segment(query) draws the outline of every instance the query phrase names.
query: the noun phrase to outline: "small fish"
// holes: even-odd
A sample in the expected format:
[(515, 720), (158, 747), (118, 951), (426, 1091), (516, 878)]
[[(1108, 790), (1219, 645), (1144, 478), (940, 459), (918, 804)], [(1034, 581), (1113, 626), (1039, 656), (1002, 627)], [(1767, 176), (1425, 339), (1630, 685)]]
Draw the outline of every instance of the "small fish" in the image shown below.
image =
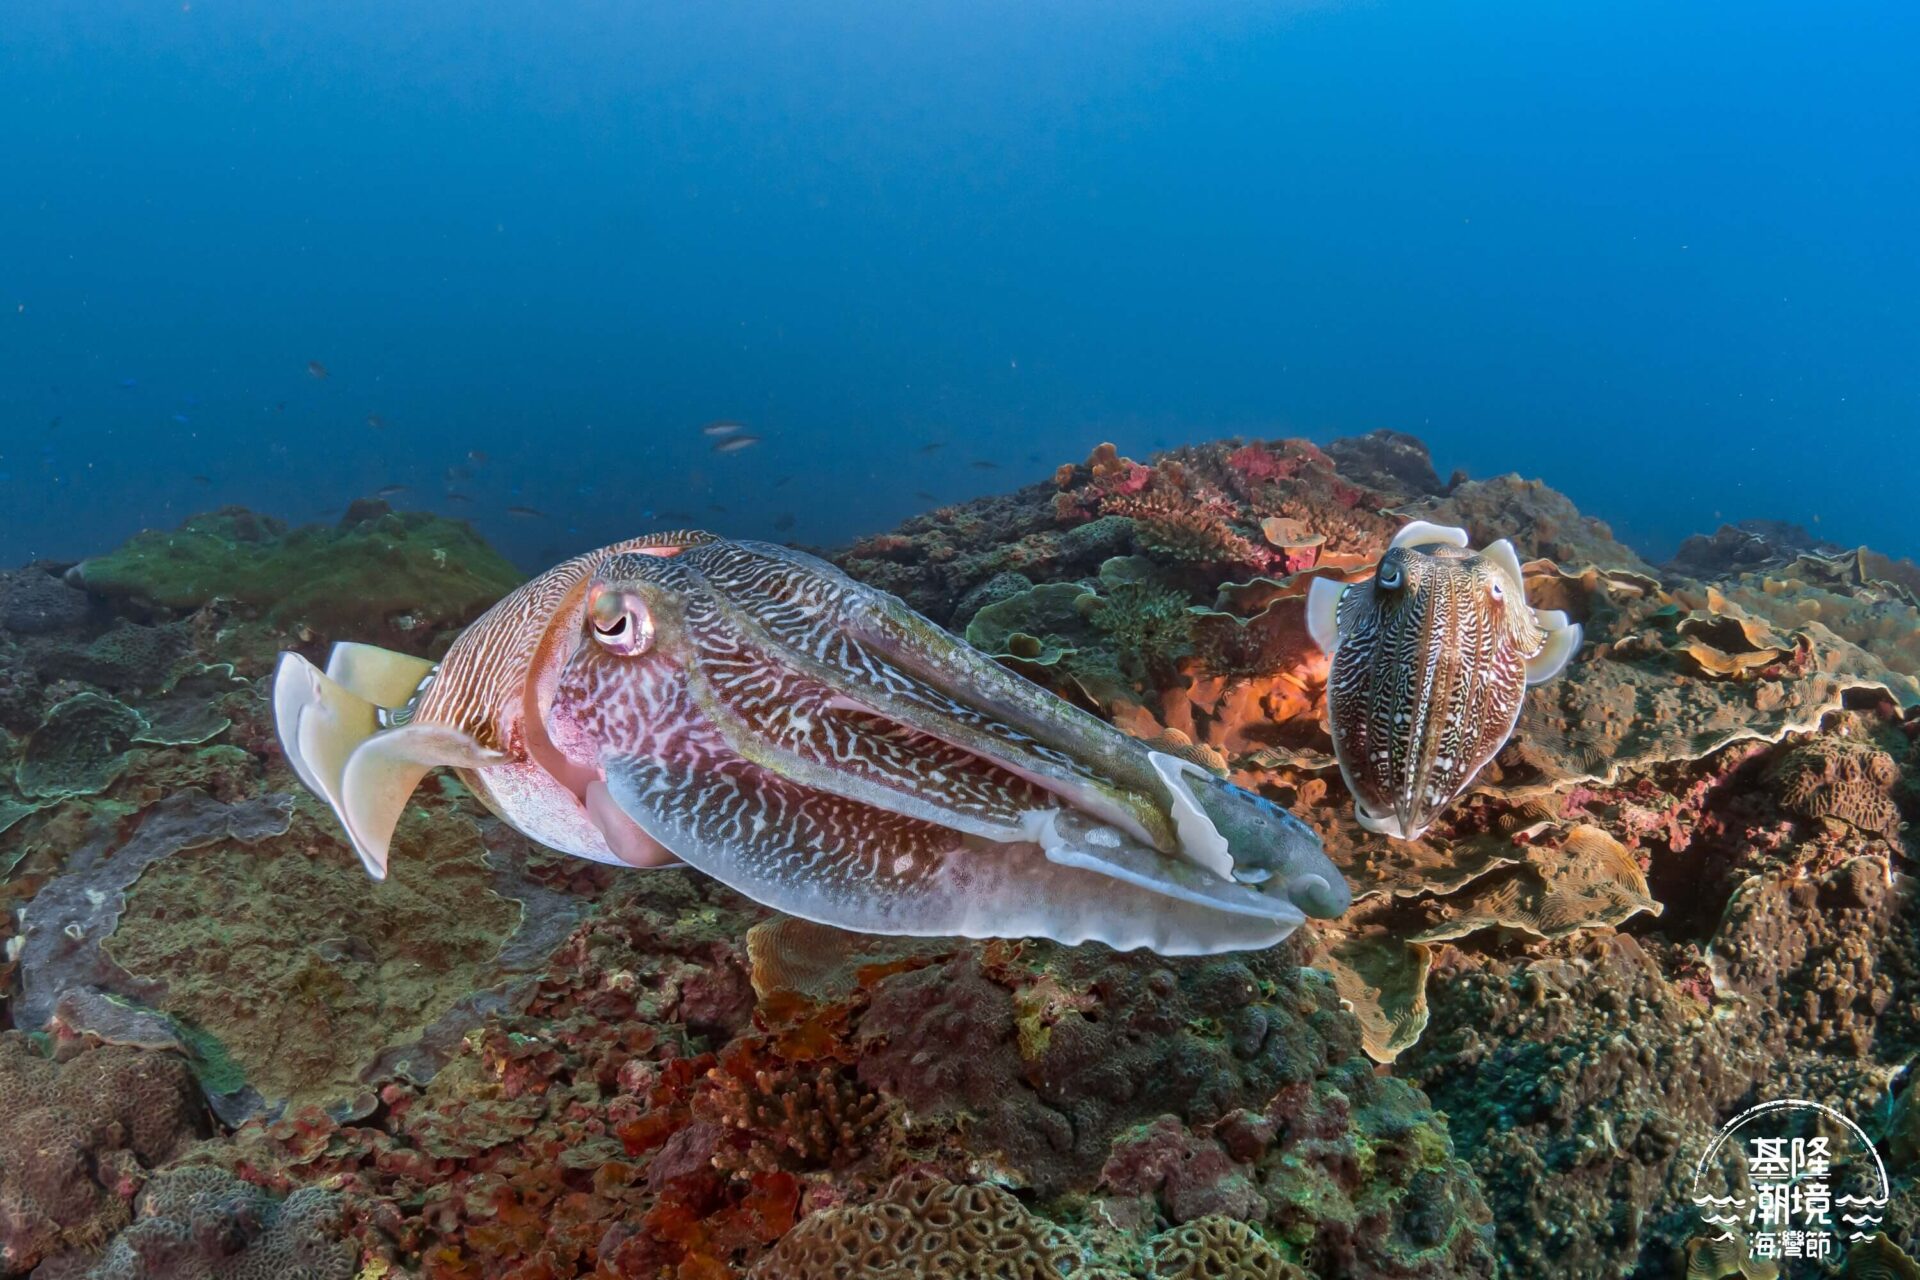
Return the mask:
[(670, 522), (683, 523), (690, 523), (696, 519), (693, 513), (681, 510), (668, 510), (661, 513), (662, 517)]
[(761, 437), (749, 434), (743, 434), (722, 438), (714, 444), (712, 451), (716, 453), (727, 454), (739, 452), (760, 443)]
[(210, 486), (212, 482), (208, 476), (200, 474), (195, 474), (190, 477), (193, 482), (203, 486)]
[(317, 380), (324, 380), (330, 376), (327, 368), (320, 362), (316, 360), (310, 360), (307, 364), (306, 368), (309, 375)]
[(513, 505), (505, 508), (505, 513), (511, 516), (534, 519), (546, 519), (550, 518), (545, 513), (533, 507), (521, 505)]
[(1396, 533), (1370, 581), (1348, 584), (1320, 577), (1311, 584), (1307, 606), (1308, 633), (1332, 659), (1327, 681), (1328, 717), (1340, 771), (1355, 799), (1356, 819), (1363, 828), (1398, 840), (1417, 840), (1508, 740), (1516, 725), (1527, 688), (1556, 676), (1580, 646), (1582, 629), (1557, 610), (1534, 610), (1527, 602), (1521, 566), (1512, 544), (1503, 539), (1474, 554), (1465, 530), (1415, 520)]
[(915, 497), (925, 501), (937, 501), (935, 495), (925, 490), (915, 491)]
[(472, 469), (460, 464), (452, 464), (447, 467), (444, 474), (447, 482), (451, 483), (457, 480), (470, 479), (473, 474)]
[(775, 489), (780, 489), (791, 483), (794, 478), (791, 474), (777, 478), (770, 486)]
[(940, 441), (926, 443), (920, 447), (918, 451), (922, 454), (931, 454), (946, 447), (946, 442)]
[(466, 455), (468, 461), (477, 466), (484, 465), (489, 461), (489, 455), (483, 451), (475, 449), (476, 450), (469, 450)]
[(369, 413), (366, 417), (365, 421), (367, 426), (378, 431), (386, 426), (384, 420), (379, 414)]
[(184, 413), (176, 413), (170, 416), (173, 422), (182, 425), (190, 425), (190, 418)]
[(705, 424), (700, 430), (705, 437), (717, 439), (735, 435), (744, 429), (744, 424), (738, 421), (726, 420), (718, 420)]
[(717, 503), (709, 503), (707, 509), (709, 512), (719, 514), (727, 514), (727, 509), (724, 505)]
[(794, 528), (797, 522), (796, 516), (791, 513), (782, 513), (774, 520), (773, 525), (774, 531), (785, 532)]
[(1000, 465), (989, 460), (977, 459), (972, 461), (971, 466), (976, 469), (981, 470), (998, 470)]
[(470, 497), (464, 494), (455, 492), (449, 492), (444, 495), (447, 501), (460, 504), (471, 504), (472, 500)]
[(396, 483), (381, 487), (375, 491), (374, 497), (384, 500), (408, 491), (409, 485)]

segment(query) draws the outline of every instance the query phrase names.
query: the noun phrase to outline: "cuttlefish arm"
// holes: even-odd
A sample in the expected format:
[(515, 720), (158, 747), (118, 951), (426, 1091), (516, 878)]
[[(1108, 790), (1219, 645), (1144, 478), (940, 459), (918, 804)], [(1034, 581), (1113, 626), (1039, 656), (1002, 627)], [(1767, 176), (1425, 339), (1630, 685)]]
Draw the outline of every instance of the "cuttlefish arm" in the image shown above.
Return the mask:
[[(606, 566), (607, 589), (645, 592), (662, 612), (662, 648), (681, 652), (685, 665), (674, 681), (699, 724), (715, 733), (728, 752), (803, 789), (939, 828), (961, 864), (985, 854), (1010, 874), (1033, 876), (1036, 850), (1052, 867), (1100, 877), (1103, 897), (1130, 883), (1151, 899), (1282, 918), (1338, 914), (1347, 904), (1346, 886), (1308, 831), (1283, 811), (1173, 757), (1151, 752), (1088, 716), (1077, 733), (1061, 733), (1043, 712), (1082, 715), (924, 623), (897, 603), (805, 557), (755, 544), (719, 544), (673, 562)], [(653, 768), (645, 750), (606, 751), (599, 755), (610, 792), (628, 808), (616, 778)], [(1027, 719), (1052, 741), (1041, 742), (998, 714), (1003, 700), (1033, 708)], [(901, 654), (957, 691), (951, 695), (893, 660)], [(1137, 784), (1124, 787), (1102, 772), (1105, 764)], [(655, 831), (662, 843), (690, 861), (698, 859)], [(877, 612), (882, 623), (907, 623), (891, 633), (872, 625)], [(628, 810), (643, 828), (655, 819)], [(890, 651), (868, 641), (876, 631)]]
[[(655, 731), (645, 749), (601, 751), (607, 793), (642, 831), (691, 865), (767, 906), (817, 922), (872, 933), (975, 937), (1036, 936), (1071, 943), (1097, 940), (1122, 949), (1144, 946), (1172, 955), (1267, 947), (1285, 938), (1305, 916), (1291, 904), (1193, 868), (1162, 879), (1151, 894), (1111, 874), (1047, 859), (1035, 842), (999, 842), (802, 785), (735, 753), (698, 704), (684, 667), (663, 655), (654, 673), (627, 673), (645, 688), (635, 704)], [(1076, 813), (1056, 813), (1062, 845), (1114, 836)]]
[[(941, 631), (891, 597), (854, 581), (827, 564), (771, 544), (736, 542), (716, 545), (680, 568), (699, 579), (688, 613), (688, 638), (707, 669), (722, 671), (738, 649), (750, 650), (758, 666), (781, 668), (836, 695), (832, 720), (843, 733), (860, 721), (878, 718), (940, 741), (1083, 805), (1164, 851), (1175, 851), (1224, 875), (1230, 868), (1223, 842), (1206, 832), (1183, 849), (1168, 803), (1156, 803), (1162, 786), (1144, 748), (1093, 717), (1070, 706)], [(906, 790), (924, 788), (924, 782), (902, 777)]]
[(1314, 912), (1336, 915), (1346, 908), (1346, 888), (1312, 832), (1290, 814), (1176, 757), (1157, 752), (1026, 680), (940, 629), (890, 595), (858, 583), (831, 566), (774, 545), (745, 542), (714, 545), (686, 564), (710, 584), (732, 622), (765, 638), (791, 664), (841, 692), (850, 704), (971, 753), (1065, 798), (1159, 850), (1220, 875), (1291, 892)]

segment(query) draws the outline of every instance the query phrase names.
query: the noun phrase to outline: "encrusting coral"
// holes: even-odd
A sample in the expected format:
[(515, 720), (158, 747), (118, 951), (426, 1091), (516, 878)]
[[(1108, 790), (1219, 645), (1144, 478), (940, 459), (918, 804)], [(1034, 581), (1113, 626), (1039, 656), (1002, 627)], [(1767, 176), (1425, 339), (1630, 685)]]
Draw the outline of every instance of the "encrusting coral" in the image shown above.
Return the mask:
[(339, 527), (295, 527), (235, 507), (191, 518), (175, 531), (142, 533), (111, 554), (84, 561), (69, 574), (70, 580), (92, 594), (178, 611), (194, 610), (222, 598), (285, 625), (303, 624), (337, 638), (378, 639), (419, 630), (429, 632), (472, 616), (518, 584), (522, 575), (487, 546), (467, 524), (424, 513), (396, 513), (376, 504), (352, 511)]

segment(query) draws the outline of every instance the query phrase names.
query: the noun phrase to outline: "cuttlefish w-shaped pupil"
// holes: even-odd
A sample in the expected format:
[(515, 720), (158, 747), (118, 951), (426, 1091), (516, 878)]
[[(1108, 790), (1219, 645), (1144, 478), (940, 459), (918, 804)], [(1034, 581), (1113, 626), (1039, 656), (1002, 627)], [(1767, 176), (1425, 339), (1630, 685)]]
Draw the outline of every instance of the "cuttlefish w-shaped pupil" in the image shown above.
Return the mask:
[(595, 639), (607, 650), (621, 656), (631, 656), (644, 651), (652, 645), (654, 630), (651, 612), (645, 602), (637, 593), (614, 590), (600, 590), (594, 597), (589, 608), (590, 623)]

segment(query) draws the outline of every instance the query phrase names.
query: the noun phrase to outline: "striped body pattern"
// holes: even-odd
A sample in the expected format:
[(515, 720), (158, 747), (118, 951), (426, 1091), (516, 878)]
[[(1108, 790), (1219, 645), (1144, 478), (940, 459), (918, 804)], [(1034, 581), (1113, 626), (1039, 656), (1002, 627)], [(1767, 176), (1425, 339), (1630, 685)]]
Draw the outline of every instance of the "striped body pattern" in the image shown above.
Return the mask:
[(1287, 813), (1190, 763), (1153, 750), (1019, 677), (881, 593), (810, 556), (778, 546), (683, 532), (633, 540), (567, 561), (509, 596), (460, 636), (437, 668), (407, 656), (341, 645), (323, 673), (289, 654), (276, 681), (276, 712), (291, 761), (335, 809), (369, 872), (383, 877), (401, 806), (428, 769), (453, 766), (499, 817), (546, 846), (606, 862), (646, 868), (681, 861), (768, 906), (823, 924), (884, 934), (1043, 938), (1190, 954), (1274, 946), (1309, 916), (1338, 916), (1349, 904), (1347, 885), (1310, 830)]
[(1346, 888), (1305, 827), (1261, 811), (1265, 848), (1243, 849), (1258, 873), (1244, 882), (1197, 864), (1227, 842), (1200, 808), (1229, 792), (1251, 812), (1257, 799), (1210, 777), (1202, 798), (1171, 786), (1149, 750), (976, 653), (887, 596), (810, 557), (771, 544), (717, 541), (687, 547), (675, 555), (617, 554), (593, 570), (582, 608), (603, 642), (580, 644), (557, 678), (546, 735), (574, 769), (596, 773), (619, 810), (654, 843), (760, 901), (815, 921), (879, 932), (1091, 939), (1176, 952), (1270, 945), (1304, 918), (1296, 892), (1317, 912), (1344, 910)]
[(1386, 551), (1372, 578), (1310, 599), (1309, 612), (1323, 613), (1315, 635), (1333, 653), (1327, 687), (1329, 726), (1341, 771), (1356, 801), (1356, 817), (1367, 829), (1405, 840), (1418, 838), (1508, 740), (1516, 725), (1528, 686), (1554, 674), (1579, 642), (1579, 630), (1558, 613), (1538, 613), (1527, 604), (1518, 560), (1504, 541), (1479, 554), (1466, 549), (1464, 532), (1419, 525)]

